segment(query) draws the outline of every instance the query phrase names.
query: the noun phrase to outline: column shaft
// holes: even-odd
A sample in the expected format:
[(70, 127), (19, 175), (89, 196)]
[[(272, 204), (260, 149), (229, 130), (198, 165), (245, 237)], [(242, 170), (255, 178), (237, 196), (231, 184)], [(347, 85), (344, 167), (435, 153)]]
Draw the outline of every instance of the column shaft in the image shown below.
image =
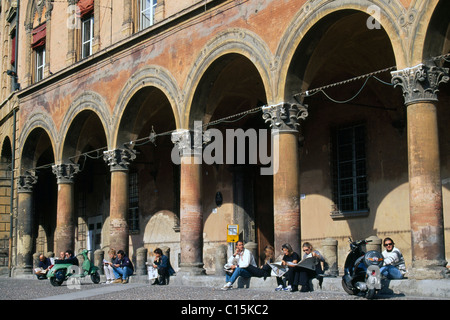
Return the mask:
[(116, 250), (123, 250), (128, 253), (128, 224), (127, 220), (128, 206), (128, 171), (111, 171), (111, 184), (110, 219), (110, 247)]
[(72, 183), (61, 183), (58, 185), (57, 206), (57, 220), (55, 234), (55, 252), (58, 253), (62, 251), (70, 250), (74, 250), (75, 246), (75, 239), (74, 204), (74, 192)]
[(417, 103), (409, 106), (407, 111), (408, 119), (408, 146), (410, 201), (410, 211), (412, 246), (413, 259), (416, 261), (423, 260), (444, 260), (444, 255), (442, 191), (440, 172), (439, 146), (437, 125), (436, 108), (434, 103)]
[(392, 72), (392, 81), (394, 85), (402, 88), (407, 110), (408, 152), (410, 203), (411, 240), (413, 265), (409, 276), (417, 279), (428, 278), (442, 278), (445, 274), (445, 257), (443, 219), (442, 188), (441, 184), (439, 150), (439, 137), (436, 111), (438, 87), (440, 83), (449, 81), (448, 69), (430, 65), (420, 64), (414, 67)]
[(273, 177), (274, 222), (274, 244), (276, 250), (281, 250), (281, 245), (285, 243), (289, 243), (295, 251), (300, 254), (300, 232), (301, 228), (300, 223), (299, 183), (298, 176), (298, 170), (299, 164), (297, 147), (298, 145), (298, 134), (294, 132), (280, 134), (279, 139), (279, 146), (275, 150), (282, 152), (282, 156), (276, 154), (274, 161), (279, 161), (278, 167), (278, 171)]
[(192, 272), (192, 269), (203, 268), (203, 227), (202, 204), (201, 198), (202, 194), (201, 189), (201, 165), (194, 162), (194, 156), (184, 156), (181, 163), (180, 180), (180, 233), (181, 255), (181, 267)]

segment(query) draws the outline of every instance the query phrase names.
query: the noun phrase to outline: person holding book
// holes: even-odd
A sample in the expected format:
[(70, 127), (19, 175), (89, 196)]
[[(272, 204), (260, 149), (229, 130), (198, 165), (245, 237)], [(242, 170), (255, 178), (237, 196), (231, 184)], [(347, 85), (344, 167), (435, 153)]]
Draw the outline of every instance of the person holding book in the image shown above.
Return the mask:
[(311, 280), (317, 277), (317, 275), (322, 273), (323, 271), (324, 258), (319, 251), (315, 250), (309, 242), (305, 242), (302, 246), (302, 251), (303, 249), (304, 254), (302, 258), (302, 261), (310, 258), (314, 258), (313, 263), (314, 267), (313, 269), (305, 268), (307, 267), (298, 266), (296, 270), (297, 275), (296, 278), (296, 284), (301, 286), (301, 292), (307, 292), (312, 291), (311, 284)]
[(154, 250), (155, 258), (153, 264), (153, 268), (157, 269), (159, 277), (155, 279), (154, 283), (151, 285), (165, 285), (169, 283), (169, 279), (175, 272), (170, 263), (170, 261), (168, 257), (164, 255), (161, 249), (159, 248), (158, 248)]
[(109, 257), (109, 261), (107, 260), (103, 260), (104, 274), (105, 272), (106, 280), (106, 284), (109, 284), (113, 282), (115, 278), (112, 265), (114, 264), (117, 258), (116, 252), (114, 249), (110, 249), (108, 252)]
[(46, 278), (46, 274), (52, 264), (50, 259), (41, 254), (39, 257), (39, 262), (38, 267), (35, 271), (35, 273), (38, 279), (41, 280), (45, 280)]
[(297, 286), (298, 279), (295, 278), (298, 277), (298, 273), (296, 271), (296, 264), (300, 261), (300, 257), (298, 253), (294, 252), (290, 244), (286, 243), (282, 245), (283, 257), (281, 263), (282, 267), (287, 267), (287, 272), (281, 276), (277, 276), (277, 282), (278, 286), (274, 291), (289, 291), (293, 292), (298, 291), (298, 284)]
[(134, 270), (133, 264), (132, 263), (130, 259), (126, 255), (123, 250), (119, 250), (117, 253), (117, 257), (113, 264), (112, 264), (114, 276), (115, 276), (115, 281), (114, 279), (113, 283), (121, 283), (126, 284), (129, 280), (129, 276), (133, 274)]
[(231, 289), (233, 284), (238, 278), (240, 276), (247, 278), (252, 277), (252, 273), (248, 271), (249, 267), (258, 272), (258, 269), (254, 257), (250, 250), (244, 248), (244, 243), (240, 240), (236, 242), (236, 248), (235, 252), (229, 259), (225, 266), (227, 270), (226, 275), (226, 284), (220, 289), (227, 290)]

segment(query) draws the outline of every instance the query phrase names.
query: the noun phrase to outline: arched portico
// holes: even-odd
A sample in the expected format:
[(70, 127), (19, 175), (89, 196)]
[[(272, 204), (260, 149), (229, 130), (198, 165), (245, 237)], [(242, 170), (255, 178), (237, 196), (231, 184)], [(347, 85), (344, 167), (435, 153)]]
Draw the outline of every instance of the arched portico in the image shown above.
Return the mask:
[(131, 77), (124, 87), (114, 110), (115, 130), (112, 146), (105, 154), (104, 159), (110, 167), (111, 175), (110, 238), (110, 246), (116, 249), (123, 249), (130, 254), (140, 247), (145, 246), (153, 251), (153, 244), (145, 243), (144, 226), (156, 212), (163, 209), (177, 214), (179, 209), (178, 182), (179, 171), (173, 164), (171, 160), (171, 152), (173, 147), (170, 141), (170, 132), (176, 129), (179, 124), (179, 114), (181, 95), (177, 85), (172, 76), (165, 69), (150, 66), (139, 71)]

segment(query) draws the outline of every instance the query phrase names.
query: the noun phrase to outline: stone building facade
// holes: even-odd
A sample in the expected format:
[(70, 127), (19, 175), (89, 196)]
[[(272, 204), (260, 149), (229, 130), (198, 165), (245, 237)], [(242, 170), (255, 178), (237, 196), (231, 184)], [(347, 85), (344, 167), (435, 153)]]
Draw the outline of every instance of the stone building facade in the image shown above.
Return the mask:
[[(411, 277), (443, 277), (450, 252), (448, 225), (450, 210), (450, 94), (448, 72), (450, 57), (450, 3), (443, 0), (200, 0), (58, 0), (1, 1), (0, 32), (2, 47), (0, 104), (0, 227), (1, 263), (16, 274), (31, 272), (32, 254), (87, 248), (94, 250), (123, 249), (134, 257), (138, 248), (170, 247), (171, 261), (179, 271), (195, 274), (213, 272), (216, 248), (227, 243), (227, 224), (239, 224), (240, 238), (253, 245), (260, 262), (267, 244), (279, 249), (287, 241), (299, 252), (302, 242), (309, 241), (320, 250), (323, 242), (330, 238), (338, 241), (338, 264), (341, 268), (348, 248), (347, 238), (392, 237), (406, 257)], [(229, 131), (244, 133), (249, 140), (242, 163), (231, 149), (222, 150), (225, 161), (205, 162), (205, 152), (220, 141), (206, 139), (206, 133), (222, 133), (224, 145), (232, 142)], [(251, 145), (257, 150), (270, 149), (276, 170), (271, 174), (261, 174), (269, 165), (260, 158), (252, 161)], [(251, 132), (258, 132), (257, 140), (252, 140)], [(222, 153), (216, 147), (214, 157)]]

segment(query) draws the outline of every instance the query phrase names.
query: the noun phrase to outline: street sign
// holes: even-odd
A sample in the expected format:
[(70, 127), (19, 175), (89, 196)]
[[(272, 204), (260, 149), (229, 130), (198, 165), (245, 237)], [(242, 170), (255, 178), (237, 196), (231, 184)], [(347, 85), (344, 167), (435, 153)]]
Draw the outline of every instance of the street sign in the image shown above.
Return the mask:
[(239, 225), (235, 224), (231, 225), (227, 225), (227, 242), (237, 242), (239, 239)]

